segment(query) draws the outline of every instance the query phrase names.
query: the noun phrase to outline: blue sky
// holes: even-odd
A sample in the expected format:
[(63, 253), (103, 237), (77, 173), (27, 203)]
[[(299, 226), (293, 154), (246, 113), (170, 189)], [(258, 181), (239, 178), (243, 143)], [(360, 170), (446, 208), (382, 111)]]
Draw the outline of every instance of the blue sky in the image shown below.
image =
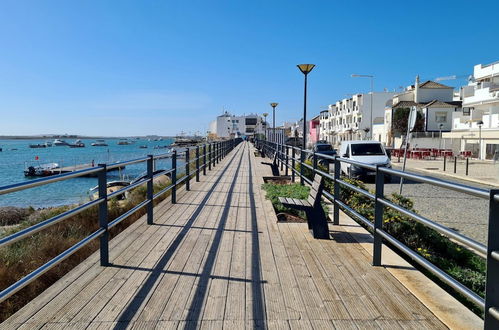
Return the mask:
[[(173, 1), (35, 1), (1, 0), (0, 8), (0, 135), (13, 134), (62, 133), (95, 135), (115, 135), (176, 134), (180, 132), (206, 132), (208, 122), (225, 109), (237, 114), (269, 112), (271, 101), (279, 102), (276, 117), (278, 122), (300, 119), (302, 113), (303, 77), (296, 67), (297, 63), (313, 63), (318, 66), (309, 76), (309, 114), (314, 114), (347, 94), (369, 91), (369, 80), (349, 77), (351, 73), (375, 74), (375, 90), (392, 89), (411, 84), (418, 73), (424, 80), (441, 76), (470, 74), (474, 64), (499, 61), (499, 32), (499, 1), (424, 1), (412, 2), (390, 1), (203, 1), (199, 0)], [(464, 80), (443, 82), (452, 86), (465, 84)]]

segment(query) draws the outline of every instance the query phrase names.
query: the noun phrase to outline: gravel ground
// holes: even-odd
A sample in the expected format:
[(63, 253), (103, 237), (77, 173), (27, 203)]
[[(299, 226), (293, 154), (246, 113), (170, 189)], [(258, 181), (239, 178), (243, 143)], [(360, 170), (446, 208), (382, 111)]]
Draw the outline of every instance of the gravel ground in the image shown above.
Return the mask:
[[(414, 203), (415, 210), (420, 214), (436, 222), (458, 231), (464, 235), (474, 239), (484, 244), (487, 244), (488, 204), (488, 200), (483, 199), (465, 194), (427, 184), (412, 182), (404, 182), (403, 192), (403, 196), (410, 198)], [(480, 188), (490, 189), (490, 186), (486, 186), (435, 174), (431, 177), (437, 177), (445, 180), (463, 184)], [(397, 179), (393, 183), (385, 184), (385, 195), (388, 196), (394, 192), (399, 193), (399, 183)], [(374, 190), (374, 183), (367, 183), (368, 188)], [(421, 173), (423, 176), (428, 174)]]

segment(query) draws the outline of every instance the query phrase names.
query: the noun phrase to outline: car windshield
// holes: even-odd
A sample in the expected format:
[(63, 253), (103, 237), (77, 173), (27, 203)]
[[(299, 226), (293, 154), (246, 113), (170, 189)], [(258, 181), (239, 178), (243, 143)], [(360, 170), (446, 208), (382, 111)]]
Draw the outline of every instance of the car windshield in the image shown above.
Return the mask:
[(316, 150), (320, 152), (323, 151), (332, 151), (332, 146), (327, 144), (324, 144), (320, 145), (316, 145)]
[(352, 155), (356, 156), (375, 155), (385, 155), (385, 154), (382, 149), (380, 144), (368, 143), (364, 144), (352, 144), (351, 147), (351, 151)]

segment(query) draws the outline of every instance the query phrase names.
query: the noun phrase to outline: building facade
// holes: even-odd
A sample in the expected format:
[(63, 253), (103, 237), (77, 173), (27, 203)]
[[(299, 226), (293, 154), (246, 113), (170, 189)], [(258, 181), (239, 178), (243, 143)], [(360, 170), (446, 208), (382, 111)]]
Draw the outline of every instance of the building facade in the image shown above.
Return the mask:
[(473, 75), (469, 80), (468, 85), (461, 88), (460, 93), (463, 108), (462, 112), (454, 114), (452, 118), (452, 126), (450, 132), (443, 134), (444, 138), (452, 140), (454, 148), (460, 150), (468, 150), (473, 152), (473, 156), (483, 159), (495, 159), (499, 158), (499, 61), (493, 63), (484, 65), (480, 64), (474, 66)]
[(339, 146), (342, 141), (351, 140), (360, 140), (370, 138), (374, 135), (371, 131), (371, 99), (372, 101), (372, 122), (374, 127), (375, 123), (383, 121), (386, 102), (396, 94), (392, 92), (375, 92), (366, 94), (354, 94), (352, 97), (343, 99), (328, 107), (328, 115), (323, 115), (321, 131), (321, 139), (323, 138), (335, 146)]
[(236, 116), (231, 114), (226, 111), (210, 123), (209, 134), (219, 138), (225, 138), (252, 137), (256, 134), (264, 134), (266, 125), (265, 121), (259, 116), (255, 114), (240, 116)]
[(411, 145), (420, 147), (435, 148), (441, 146), (441, 136), (442, 132), (449, 132), (452, 127), (452, 118), (454, 114), (462, 112), (461, 102), (455, 100), (454, 92), (454, 88), (432, 81), (427, 81), (420, 83), (419, 76), (415, 79), (415, 84), (408, 87), (403, 92), (393, 96), (393, 98), (386, 103), (384, 119), (384, 127), (380, 129), (380, 136), (379, 141), (383, 142), (385, 145), (398, 148), (402, 146), (406, 132), (406, 127), (398, 127), (397, 122), (401, 117), (396, 112), (416, 108), (423, 121), (422, 125), (416, 128), (416, 132), (412, 133)]

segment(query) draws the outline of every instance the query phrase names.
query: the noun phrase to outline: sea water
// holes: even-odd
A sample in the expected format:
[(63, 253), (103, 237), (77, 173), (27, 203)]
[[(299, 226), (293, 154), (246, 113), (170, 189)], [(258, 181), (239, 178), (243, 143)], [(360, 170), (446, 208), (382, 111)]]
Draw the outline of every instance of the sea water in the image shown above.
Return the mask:
[[(155, 155), (167, 153), (169, 149), (154, 149), (155, 146), (163, 146), (172, 144), (173, 139), (165, 139), (161, 141), (149, 141), (145, 139), (135, 140), (131, 145), (118, 145), (118, 139), (104, 139), (109, 146), (90, 146), (96, 140), (82, 139), (86, 146), (82, 148), (71, 148), (67, 146), (55, 146), (43, 148), (29, 148), (29, 144), (43, 144), (47, 141), (54, 142), (50, 140), (17, 140), (0, 140), (0, 146), (3, 150), (0, 154), (0, 186), (33, 180), (24, 176), (24, 170), (29, 166), (36, 166), (51, 163), (57, 163), (63, 167), (81, 164), (94, 164), (119, 162), (139, 158), (151, 154)], [(31, 206), (36, 208), (47, 207), (86, 202), (90, 197), (89, 190), (97, 185), (97, 177), (80, 177), (42, 186), (0, 196), (0, 206), (11, 206), (26, 207)], [(124, 170), (108, 172), (108, 180), (133, 179), (145, 173), (146, 169), (146, 162), (127, 166)], [(171, 159), (167, 159), (156, 161), (155, 169), (171, 169)], [(75, 139), (64, 139), (69, 143), (74, 143)], [(145, 149), (139, 147), (146, 145)]]

